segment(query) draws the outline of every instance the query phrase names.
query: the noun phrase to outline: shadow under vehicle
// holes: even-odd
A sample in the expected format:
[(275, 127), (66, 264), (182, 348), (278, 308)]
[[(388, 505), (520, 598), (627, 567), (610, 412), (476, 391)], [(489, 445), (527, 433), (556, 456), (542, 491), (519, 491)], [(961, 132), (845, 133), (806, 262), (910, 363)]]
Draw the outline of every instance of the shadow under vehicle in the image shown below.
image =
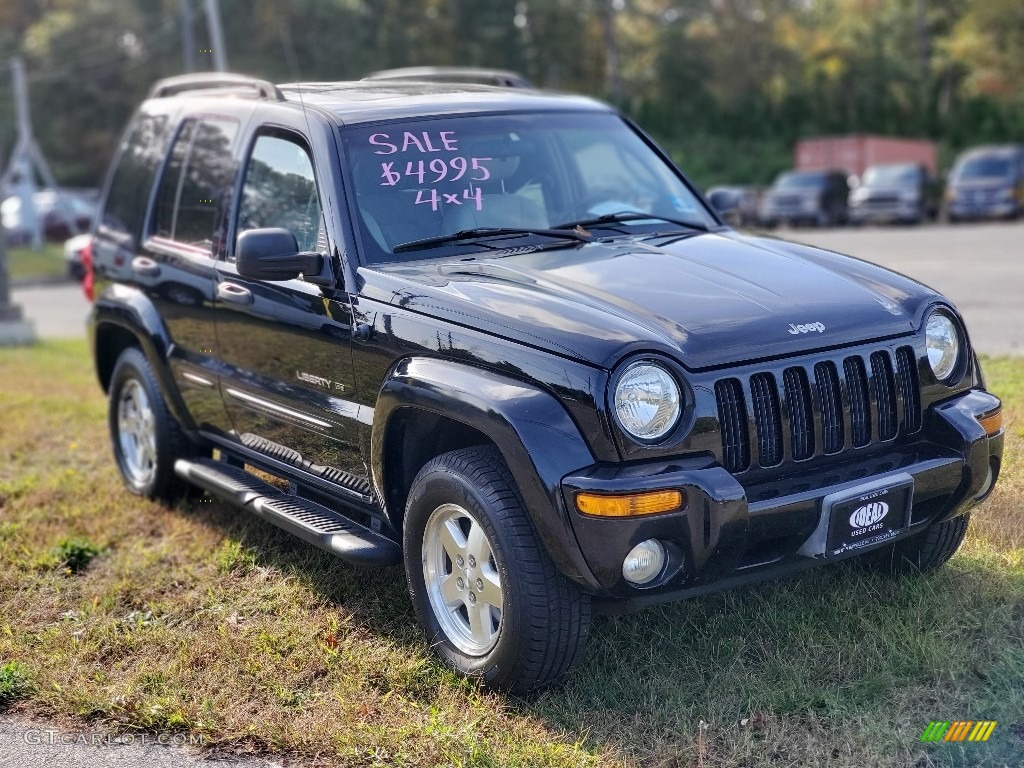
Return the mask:
[(849, 219), (852, 224), (873, 223), (894, 223), (915, 224), (937, 218), (939, 199), (939, 184), (922, 164), (912, 163), (895, 163), (871, 166), (866, 169), (860, 184), (854, 187), (849, 194)]
[(995, 487), (1002, 455), (1001, 403), (989, 393), (957, 308), (928, 286), (858, 259), (728, 228), (646, 133), (608, 106), (588, 98), (477, 85), (379, 81), (279, 85), (219, 73), (163, 80), (134, 114), (112, 167), (93, 244), (95, 295), (89, 331), (99, 383), (107, 394), (114, 460), (129, 492), (164, 500), (198, 487), (356, 566), (403, 564), (416, 619), (437, 656), (460, 674), (521, 694), (567, 675), (583, 653), (594, 610), (618, 610), (671, 601), (854, 558), (883, 571), (920, 571), (944, 564), (963, 541), (971, 511)]
[(1024, 145), (991, 145), (974, 148), (960, 154), (949, 176), (945, 195), (944, 218), (951, 223), (968, 220), (995, 219), (1017, 219), (1024, 213)]
[(793, 225), (836, 226), (847, 222), (849, 186), (846, 173), (839, 170), (813, 170), (803, 171), (794, 170), (781, 173), (762, 197), (759, 216), (761, 225), (770, 228), (783, 224)]

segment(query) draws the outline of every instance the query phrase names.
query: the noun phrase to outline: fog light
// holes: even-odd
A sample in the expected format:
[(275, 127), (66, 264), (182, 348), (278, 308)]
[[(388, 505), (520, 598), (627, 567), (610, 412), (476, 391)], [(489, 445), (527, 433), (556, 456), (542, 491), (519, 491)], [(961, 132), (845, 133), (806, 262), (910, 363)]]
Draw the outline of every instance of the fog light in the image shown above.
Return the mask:
[(632, 584), (641, 585), (649, 583), (661, 573), (666, 561), (666, 552), (664, 546), (658, 541), (654, 539), (649, 539), (635, 546), (627, 555), (623, 562), (622, 571), (624, 578)]

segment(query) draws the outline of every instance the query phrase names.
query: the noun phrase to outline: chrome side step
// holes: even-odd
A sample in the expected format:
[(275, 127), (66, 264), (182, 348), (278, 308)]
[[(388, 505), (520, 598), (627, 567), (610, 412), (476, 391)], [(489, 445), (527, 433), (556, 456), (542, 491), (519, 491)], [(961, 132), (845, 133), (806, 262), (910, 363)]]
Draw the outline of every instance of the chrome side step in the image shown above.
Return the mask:
[(326, 550), (355, 565), (381, 566), (401, 563), (401, 551), (397, 542), (365, 527), (330, 509), (307, 499), (285, 493), (240, 468), (208, 459), (188, 460), (179, 458), (174, 465), (175, 472), (180, 478), (209, 492), (224, 501), (252, 512), (309, 543)]

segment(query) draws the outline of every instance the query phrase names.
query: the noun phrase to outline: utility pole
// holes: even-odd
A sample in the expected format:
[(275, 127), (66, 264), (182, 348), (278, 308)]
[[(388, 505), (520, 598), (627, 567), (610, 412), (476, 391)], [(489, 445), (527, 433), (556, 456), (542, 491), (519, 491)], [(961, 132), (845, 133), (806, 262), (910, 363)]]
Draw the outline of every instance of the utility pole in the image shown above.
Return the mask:
[[(20, 57), (13, 57), (10, 61), (17, 118), (17, 140), (8, 165), (0, 177), (0, 192), (16, 196), (20, 199), (20, 215), (25, 228), (30, 230), (33, 249), (41, 248), (43, 237), (43, 223), (37, 212), (34, 197), (38, 189), (36, 175), (42, 178), (45, 188), (57, 193), (58, 186), (34, 137), (31, 121), (28, 93), (23, 62)], [(74, 217), (69, 215), (58, 199), (53, 211), (63, 218), (71, 231), (77, 234), (79, 230)]]
[(23, 319), (20, 307), (10, 302), (6, 245), (6, 234), (0, 225), (0, 346), (26, 345), (35, 342), (34, 330), (31, 323)]
[(931, 47), (929, 37), (927, 0), (916, 0), (916, 22), (918, 41), (918, 51), (921, 81), (927, 82), (930, 72)]
[(602, 12), (602, 25), (605, 48), (606, 84), (612, 104), (620, 106), (623, 99), (619, 51), (616, 30), (616, 15), (624, 6), (623, 0), (606, 0)]
[(927, 0), (916, 0), (916, 23), (918, 42), (919, 70), (919, 85), (918, 90), (920, 103), (917, 112), (927, 116), (926, 125), (919, 125), (918, 130), (932, 130), (934, 124), (931, 109), (931, 86), (932, 82), (931, 69), (931, 46), (929, 36)]
[(219, 0), (205, 0), (205, 9), (215, 70), (223, 72), (228, 70), (226, 50), (221, 22)]
[(182, 42), (183, 68), (184, 73), (191, 73), (195, 71), (195, 63), (196, 43), (194, 31), (194, 14), (192, 9), (191, 0), (180, 0), (180, 18)]

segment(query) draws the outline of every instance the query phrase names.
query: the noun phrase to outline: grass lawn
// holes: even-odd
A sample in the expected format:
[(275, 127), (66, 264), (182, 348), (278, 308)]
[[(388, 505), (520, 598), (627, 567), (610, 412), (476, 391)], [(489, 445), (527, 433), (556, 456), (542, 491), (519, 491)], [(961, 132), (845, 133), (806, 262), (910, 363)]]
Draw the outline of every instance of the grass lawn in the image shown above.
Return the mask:
[(64, 257), (63, 243), (45, 243), (41, 249), (36, 251), (28, 247), (7, 248), (9, 275), (12, 280), (21, 280), (33, 278), (65, 276), (67, 272)]
[[(1024, 359), (987, 361), (988, 385), (1005, 399), (1007, 454), (999, 489), (973, 516), (968, 541), (947, 567), (927, 576), (892, 580), (842, 566), (616, 618), (597, 618), (588, 653), (575, 675), (562, 687), (525, 700), (486, 693), (444, 671), (417, 633), (400, 570), (358, 571), (256, 519), (203, 497), (169, 510), (123, 492), (110, 456), (103, 403), (83, 342), (68, 342), (0, 352), (0, 707), (101, 730), (169, 729), (201, 735), (220, 751), (289, 754), (327, 766), (845, 766), (1022, 765), (1024, 748)], [(999, 720), (988, 743), (923, 744), (918, 740), (929, 720)]]

